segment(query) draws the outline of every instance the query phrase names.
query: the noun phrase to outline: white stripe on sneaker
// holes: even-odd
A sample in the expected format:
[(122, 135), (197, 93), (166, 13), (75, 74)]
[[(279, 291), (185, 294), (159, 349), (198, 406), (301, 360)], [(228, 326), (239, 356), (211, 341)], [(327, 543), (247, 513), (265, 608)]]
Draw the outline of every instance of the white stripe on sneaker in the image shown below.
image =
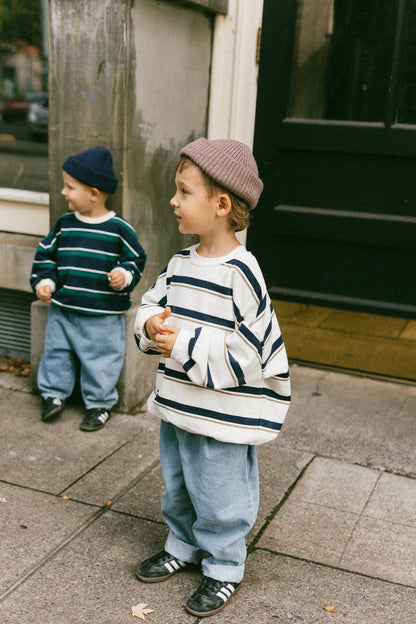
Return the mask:
[(186, 563), (179, 560), (173, 559), (172, 560), (165, 562), (164, 565), (170, 573), (172, 573), (187, 565)]
[(229, 584), (219, 590), (216, 595), (220, 598), (225, 602), (228, 600), (231, 595), (235, 590), (234, 586), (230, 584)]
[(109, 417), (109, 413), (107, 412), (103, 412), (98, 416), (98, 420), (104, 424), (105, 424)]

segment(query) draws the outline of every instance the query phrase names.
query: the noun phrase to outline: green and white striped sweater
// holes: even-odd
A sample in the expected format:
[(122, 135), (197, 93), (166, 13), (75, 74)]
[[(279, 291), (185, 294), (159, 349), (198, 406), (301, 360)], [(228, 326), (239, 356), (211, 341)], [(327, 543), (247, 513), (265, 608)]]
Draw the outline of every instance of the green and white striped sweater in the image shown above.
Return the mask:
[[(30, 280), (33, 291), (42, 280), (51, 280), (55, 285), (55, 291), (52, 296), (52, 304), (81, 313), (92, 315), (113, 314), (122, 314), (130, 307), (131, 303), (129, 294), (141, 278), (146, 259), (146, 255), (138, 240), (133, 227), (123, 218), (110, 211), (104, 218), (90, 219), (73, 212), (69, 212), (60, 217), (51, 231), (39, 244), (34, 261)], [(107, 275), (115, 268), (120, 268), (131, 274), (128, 286), (118, 291), (111, 289)]]

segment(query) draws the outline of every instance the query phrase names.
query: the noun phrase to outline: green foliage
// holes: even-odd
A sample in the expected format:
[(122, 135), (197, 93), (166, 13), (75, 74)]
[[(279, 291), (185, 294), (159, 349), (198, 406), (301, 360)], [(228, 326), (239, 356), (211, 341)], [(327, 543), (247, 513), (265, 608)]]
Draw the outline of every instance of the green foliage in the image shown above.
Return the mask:
[(0, 46), (5, 43), (15, 45), (19, 48), (24, 44), (36, 47), (42, 49), (41, 0), (1, 0), (0, 9)]

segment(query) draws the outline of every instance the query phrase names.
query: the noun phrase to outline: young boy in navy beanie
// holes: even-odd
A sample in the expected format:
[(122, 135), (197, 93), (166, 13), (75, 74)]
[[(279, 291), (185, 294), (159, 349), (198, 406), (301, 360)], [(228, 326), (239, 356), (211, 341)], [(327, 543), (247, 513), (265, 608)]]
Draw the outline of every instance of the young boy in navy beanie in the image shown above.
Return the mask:
[(199, 235), (199, 243), (176, 253), (143, 298), (136, 317), (135, 332), (140, 349), (147, 353), (161, 355), (155, 389), (148, 401), (148, 410), (160, 418), (160, 456), (165, 486), (162, 496), (162, 515), (170, 530), (164, 549), (138, 565), (136, 576), (144, 582), (162, 581), (192, 565), (201, 564), (204, 579), (186, 603), (186, 609), (196, 617), (212, 616), (224, 607), (243, 579), (246, 554), (245, 537), (255, 522), (259, 502), (256, 446), (277, 437), (290, 403), (288, 360), (277, 320), (257, 261), (237, 239), (236, 232), (247, 227), (250, 212), (256, 205), (263, 188), (251, 150), (245, 144), (229, 139), (210, 141), (200, 138), (182, 148), (176, 172), (176, 192), (170, 201), (181, 233)]
[(125, 311), (131, 306), (130, 293), (141, 278), (147, 256), (137, 238), (135, 231), (127, 221), (106, 208), (107, 197), (116, 191), (118, 181), (114, 173), (111, 153), (105, 147), (95, 147), (65, 159), (63, 166), (63, 187), (62, 194), (68, 203), (69, 212), (60, 217), (51, 231), (40, 243), (34, 260), (31, 278), (31, 285), (39, 299), (51, 304), (48, 313), (44, 352), (38, 370), (38, 385), (42, 398), (42, 420), (46, 422), (56, 417), (63, 409), (65, 400), (73, 392), (79, 368), (81, 391), (87, 414), (79, 426), (83, 431), (94, 431), (104, 427), (111, 414), (111, 409), (118, 399), (116, 386), (122, 367), (125, 350)]

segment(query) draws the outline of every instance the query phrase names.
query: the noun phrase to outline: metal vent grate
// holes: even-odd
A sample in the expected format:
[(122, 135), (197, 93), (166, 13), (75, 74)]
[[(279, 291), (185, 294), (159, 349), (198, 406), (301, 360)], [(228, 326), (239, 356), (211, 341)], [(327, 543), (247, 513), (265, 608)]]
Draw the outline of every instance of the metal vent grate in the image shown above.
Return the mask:
[(6, 289), (0, 289), (0, 355), (11, 357), (19, 357), (25, 360), (30, 360), (31, 335), (31, 304), (36, 298), (33, 294), (24, 292)]

